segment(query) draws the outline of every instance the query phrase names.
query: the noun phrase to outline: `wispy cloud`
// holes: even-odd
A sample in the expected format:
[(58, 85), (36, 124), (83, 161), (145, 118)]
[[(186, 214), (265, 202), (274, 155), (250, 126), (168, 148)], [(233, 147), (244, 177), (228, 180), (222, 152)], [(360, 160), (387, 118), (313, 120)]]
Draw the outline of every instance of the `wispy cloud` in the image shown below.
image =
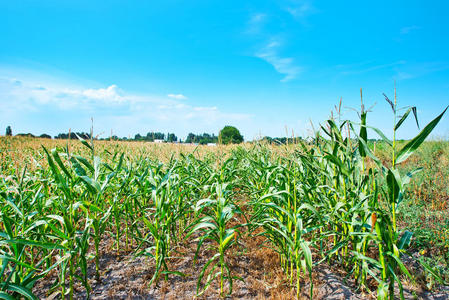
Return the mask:
[(421, 27), (416, 25), (414, 25), (410, 26), (402, 27), (400, 30), (400, 34), (403, 35), (409, 34), (410, 32), (415, 31), (421, 29)]
[(187, 97), (182, 94), (168, 94), (167, 96), (170, 98), (180, 100), (184, 100), (188, 99)]
[(397, 80), (406, 80), (428, 75), (433, 73), (446, 71), (449, 70), (449, 63), (445, 62), (411, 62), (403, 60), (399, 60), (391, 63), (376, 64), (372, 61), (368, 61), (346, 65), (337, 65), (335, 68), (339, 75), (358, 75), (383, 70), (391, 74), (392, 79)]
[(293, 58), (289, 57), (281, 57), (279, 54), (279, 50), (282, 44), (278, 41), (274, 40), (270, 42), (258, 52), (254, 55), (264, 60), (273, 66), (277, 72), (284, 75), (284, 78), (281, 79), (282, 82), (286, 82), (295, 79), (298, 75), (301, 72), (302, 68), (296, 65)]
[(246, 28), (245, 33), (250, 34), (256, 34), (260, 33), (263, 25), (267, 19), (267, 15), (264, 13), (255, 13), (250, 16), (250, 17), (247, 23), (247, 27)]
[(307, 17), (319, 11), (318, 10), (313, 4), (313, 1), (309, 0), (290, 0), (292, 1), (287, 1), (287, 5), (283, 8), (298, 21), (304, 25), (308, 25), (307, 21)]
[(287, 6), (287, 11), (293, 16), (297, 18), (303, 18), (312, 13), (316, 11), (315, 7), (312, 5), (311, 1), (304, 0), (301, 0), (297, 1), (291, 1), (290, 5)]
[(393, 68), (406, 63), (405, 61), (401, 60), (402, 61), (391, 62), (393, 63), (379, 64), (373, 64), (373, 62), (364, 62), (356, 64), (346, 65), (339, 65), (335, 67), (339, 70), (340, 70), (339, 74), (344, 75), (354, 75), (366, 73), (383, 69)]
[(449, 70), (449, 63), (445, 62), (416, 62), (412, 63), (409, 63), (398, 66), (394, 69), (396, 72), (394, 78), (398, 80), (404, 80), (416, 78), (438, 72), (441, 72)]

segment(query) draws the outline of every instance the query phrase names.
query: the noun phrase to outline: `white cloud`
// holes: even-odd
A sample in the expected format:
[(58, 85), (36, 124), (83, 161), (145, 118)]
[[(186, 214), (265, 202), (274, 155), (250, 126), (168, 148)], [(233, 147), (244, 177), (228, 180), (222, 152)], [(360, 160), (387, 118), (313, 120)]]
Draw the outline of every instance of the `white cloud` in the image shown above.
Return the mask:
[(122, 102), (126, 101), (126, 99), (120, 95), (120, 94), (116, 85), (112, 85), (106, 88), (92, 89), (87, 89), (81, 92), (83, 93), (81, 94), (88, 98), (106, 101), (118, 102)]
[[(134, 134), (139, 131), (162, 130), (174, 131), (178, 134), (185, 134), (189, 131), (215, 131), (226, 123), (231, 122), (249, 121), (253, 116), (248, 114), (222, 112), (217, 106), (198, 106), (186, 104), (183, 100), (188, 98), (180, 94), (169, 94), (174, 97), (130, 94), (115, 85), (98, 88), (76, 88), (65, 85), (56, 86), (47, 83), (22, 80), (19, 85), (17, 79), (0, 78), (0, 120), (14, 120), (18, 123), (23, 124), (32, 120), (37, 120), (33, 127), (40, 128), (44, 122), (48, 122), (48, 127), (58, 132), (63, 129), (81, 127), (91, 116), (95, 118), (98, 131), (110, 132), (111, 128), (118, 134)], [(63, 120), (64, 124), (48, 119), (49, 114)], [(33, 128), (25, 129), (32, 132)]]
[(170, 98), (180, 100), (184, 100), (188, 99), (187, 97), (182, 94), (168, 94), (167, 96)]
[(279, 41), (273, 40), (266, 45), (263, 49), (255, 54), (258, 57), (264, 60), (273, 66), (278, 73), (285, 75), (283, 79), (280, 81), (285, 82), (296, 78), (299, 73), (301, 72), (302, 68), (294, 64), (294, 59), (289, 57), (282, 57), (278, 54), (281, 44)]

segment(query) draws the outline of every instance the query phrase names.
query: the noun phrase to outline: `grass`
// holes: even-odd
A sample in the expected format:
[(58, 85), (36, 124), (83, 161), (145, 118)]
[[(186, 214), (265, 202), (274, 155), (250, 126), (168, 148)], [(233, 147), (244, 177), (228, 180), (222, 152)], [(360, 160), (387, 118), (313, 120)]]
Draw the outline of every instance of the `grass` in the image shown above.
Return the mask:
[[(107, 239), (112, 240), (117, 256), (123, 250), (150, 259), (153, 267), (147, 285), (155, 285), (175, 277), (196, 276), (198, 297), (218, 280), (218, 297), (232, 296), (234, 280), (247, 280), (236, 275), (233, 254), (247, 252), (245, 240), (257, 241), (257, 247), (267, 247), (276, 253), (284, 282), (299, 299), (307, 282), (309, 298), (314, 298), (313, 274), (324, 264), (334, 266), (352, 280), (358, 289), (382, 299), (403, 297), (403, 287), (411, 282), (429, 288), (448, 283), (448, 236), (449, 232), (447, 172), (448, 142), (422, 142), (437, 124), (442, 114), (426, 126), (412, 142), (398, 143), (394, 137), (402, 122), (413, 109), (399, 116), (395, 104), (390, 101), (394, 112), (395, 127), (393, 139), (376, 143), (376, 150), (367, 140), (366, 123), (367, 115), (362, 109), (360, 122), (327, 120), (312, 144), (301, 142), (287, 145), (247, 144), (240, 146), (196, 147), (185, 145), (95, 141), (67, 141), (8, 137), (0, 139), (1, 155), (0, 174), (1, 230), (0, 241), (1, 269), (0, 298), (37, 298), (33, 293), (36, 282), (56, 277), (46, 294), (59, 294), (60, 298), (74, 298), (76, 286), (81, 285), (89, 298), (92, 280), (100, 281), (103, 273), (100, 246)], [(187, 274), (182, 270), (172, 269), (173, 261), (188, 255), (185, 244), (196, 243), (195, 259), (191, 262), (193, 268), (199, 255), (205, 255), (199, 274)], [(420, 265), (419, 272), (411, 272), (410, 258)], [(354, 139), (345, 138), (349, 129)], [(88, 269), (93, 265), (95, 270), (92, 276)]]
[[(410, 169), (415, 168), (419, 165), (423, 167), (422, 171), (417, 173), (407, 192), (407, 198), (401, 207), (400, 214), (400, 219), (401, 227), (414, 232), (414, 239), (411, 245), (415, 252), (419, 252), (427, 263), (435, 268), (440, 276), (447, 282), (449, 281), (449, 189), (447, 184), (449, 176), (449, 143), (443, 139), (439, 141), (430, 141), (423, 144), (407, 165), (403, 166), (403, 172), (408, 172)], [(428, 272), (424, 272), (420, 277), (427, 285), (431, 286), (436, 282)]]

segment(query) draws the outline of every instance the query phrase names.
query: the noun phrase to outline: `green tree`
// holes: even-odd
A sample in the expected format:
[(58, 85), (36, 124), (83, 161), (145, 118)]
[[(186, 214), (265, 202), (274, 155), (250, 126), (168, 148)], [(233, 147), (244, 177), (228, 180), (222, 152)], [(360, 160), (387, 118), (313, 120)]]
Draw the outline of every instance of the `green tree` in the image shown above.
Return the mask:
[(42, 134), (38, 137), (43, 138), (51, 139), (51, 136), (47, 134), (43, 133), (45, 134)]
[(11, 126), (7, 126), (6, 131), (6, 136), (12, 136), (12, 131)]
[(174, 133), (171, 133), (167, 134), (167, 141), (170, 142), (176, 142), (178, 138), (177, 137)]
[(154, 141), (154, 132), (148, 132), (146, 136), (145, 140), (152, 142)]
[(219, 133), (219, 142), (220, 140), (222, 144), (231, 144), (229, 143), (237, 144), (243, 142), (243, 136), (242, 136), (237, 128), (233, 126), (225, 126)]
[(185, 143), (194, 143), (196, 140), (196, 135), (192, 133), (189, 133), (185, 141)]

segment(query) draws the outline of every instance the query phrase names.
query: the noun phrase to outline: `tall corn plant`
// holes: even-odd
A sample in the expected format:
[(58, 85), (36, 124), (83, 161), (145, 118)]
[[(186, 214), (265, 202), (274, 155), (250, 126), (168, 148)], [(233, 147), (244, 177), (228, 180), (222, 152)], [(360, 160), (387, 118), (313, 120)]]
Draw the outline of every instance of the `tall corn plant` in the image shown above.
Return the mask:
[[(381, 137), (385, 143), (391, 146), (392, 152), (392, 158), (391, 167), (385, 166), (376, 158), (369, 148), (367, 144), (366, 138), (359, 137), (360, 146), (365, 154), (375, 161), (383, 179), (384, 184), (381, 187), (382, 198), (386, 200), (388, 207), (387, 211), (380, 205), (376, 206), (372, 216), (372, 228), (375, 229), (377, 243), (379, 251), (379, 261), (377, 262), (367, 259), (364, 261), (369, 261), (380, 270), (380, 279), (373, 275), (379, 282), (378, 291), (378, 299), (394, 299), (394, 286), (395, 282), (398, 284), (401, 298), (403, 299), (403, 289), (399, 274), (402, 273), (411, 278), (411, 275), (401, 261), (401, 254), (405, 252), (405, 249), (410, 242), (412, 235), (408, 230), (401, 235), (397, 230), (396, 217), (398, 206), (404, 197), (405, 189), (411, 178), (420, 169), (418, 169), (401, 176), (397, 167), (400, 163), (405, 162), (424, 141), (440, 121), (447, 109), (447, 108), (439, 115), (422, 129), (420, 133), (408, 142), (399, 150), (397, 149), (396, 132), (407, 118), (412, 111), (418, 126), (416, 111), (415, 107), (408, 108), (402, 116), (397, 115), (400, 113), (397, 107), (396, 95), (393, 103), (386, 95), (386, 100), (390, 105), (392, 109), (394, 118), (393, 135), (393, 141), (388, 140), (380, 130), (374, 129)], [(368, 127), (362, 121), (362, 127)]]

